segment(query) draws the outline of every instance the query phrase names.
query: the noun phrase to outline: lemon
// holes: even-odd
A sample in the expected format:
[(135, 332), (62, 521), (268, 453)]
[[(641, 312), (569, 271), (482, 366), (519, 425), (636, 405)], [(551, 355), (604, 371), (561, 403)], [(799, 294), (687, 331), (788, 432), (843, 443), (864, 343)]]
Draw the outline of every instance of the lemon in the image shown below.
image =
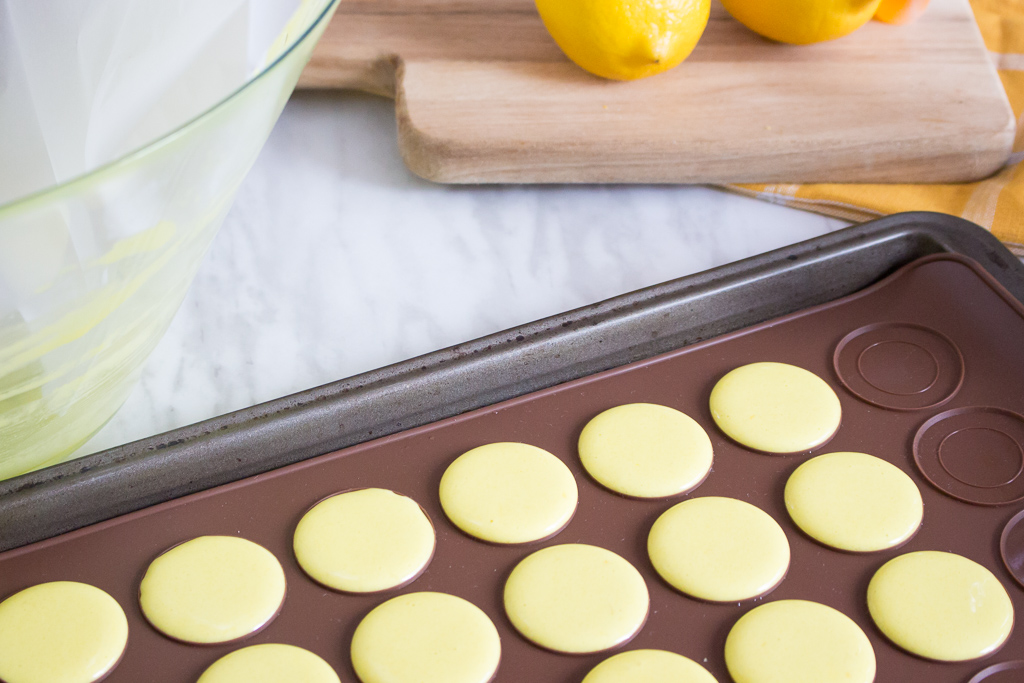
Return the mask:
[(750, 29), (768, 38), (781, 42), (795, 44), (807, 44), (830, 40), (849, 34), (871, 19), (879, 6), (880, 0), (722, 0), (723, 5), (733, 17)]
[(565, 54), (585, 70), (602, 77), (620, 80), (630, 80), (650, 76), (667, 70), (681, 63), (693, 50), (707, 25), (710, 9), (710, 0), (536, 0), (537, 9), (548, 31)]
[(903, 24), (912, 22), (923, 13), (928, 4), (929, 0), (882, 0), (874, 16), (875, 19), (892, 24)]

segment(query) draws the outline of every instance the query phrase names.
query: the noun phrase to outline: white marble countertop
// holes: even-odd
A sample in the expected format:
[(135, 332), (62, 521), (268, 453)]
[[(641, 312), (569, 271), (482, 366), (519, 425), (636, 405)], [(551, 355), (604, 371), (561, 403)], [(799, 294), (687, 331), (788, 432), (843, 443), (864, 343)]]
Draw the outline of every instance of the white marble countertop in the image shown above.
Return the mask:
[(351, 94), (301, 93), (291, 99), (249, 176), (169, 330), (143, 368), (141, 381), (117, 415), (76, 454), (83, 455), (269, 400), (647, 286), (807, 239), (843, 227), (843, 222), (701, 187), (511, 187), (458, 187), (433, 185), (407, 172), (397, 151), (392, 101)]

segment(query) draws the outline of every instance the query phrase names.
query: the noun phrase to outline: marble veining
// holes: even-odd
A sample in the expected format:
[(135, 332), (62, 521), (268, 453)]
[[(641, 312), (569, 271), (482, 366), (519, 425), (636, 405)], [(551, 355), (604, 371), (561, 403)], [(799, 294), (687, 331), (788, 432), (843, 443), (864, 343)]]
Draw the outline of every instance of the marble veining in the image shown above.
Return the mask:
[(144, 366), (141, 381), (118, 414), (77, 455), (83, 455), (325, 383), (620, 294), (807, 239), (843, 227), (843, 222), (701, 187), (637, 186), (437, 186), (407, 172), (397, 151), (393, 102), (362, 95), (302, 92), (292, 98), (252, 170), (168, 332)]

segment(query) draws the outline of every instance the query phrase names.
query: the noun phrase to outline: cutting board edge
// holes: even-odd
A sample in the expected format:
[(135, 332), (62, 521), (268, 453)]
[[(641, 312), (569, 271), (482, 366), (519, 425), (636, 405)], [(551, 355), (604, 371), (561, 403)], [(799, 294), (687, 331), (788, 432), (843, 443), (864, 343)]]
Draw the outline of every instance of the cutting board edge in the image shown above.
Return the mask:
[[(679, 159), (679, 150), (668, 152), (637, 147), (629, 153), (608, 150), (599, 140), (554, 143), (549, 140), (506, 140), (483, 148), (475, 142), (433, 135), (418, 127), (403, 95), (399, 79), (396, 97), (396, 114), (399, 150), (408, 169), (419, 177), (441, 184), (673, 184), (824, 183), (964, 183), (985, 179), (1003, 168), (1011, 155), (1016, 133), (1016, 119), (1006, 100), (1003, 126), (961, 138), (976, 144), (931, 154), (935, 146), (931, 138), (923, 137), (916, 141), (920, 154), (914, 158), (902, 148), (878, 156), (867, 167), (856, 147), (844, 150), (843, 135), (792, 153), (782, 149), (724, 155), (719, 151), (690, 150), (688, 159)], [(717, 163), (743, 172), (709, 172)], [(823, 170), (817, 158), (824, 153), (832, 157), (828, 168)], [(988, 144), (979, 148), (976, 143), (987, 134)]]

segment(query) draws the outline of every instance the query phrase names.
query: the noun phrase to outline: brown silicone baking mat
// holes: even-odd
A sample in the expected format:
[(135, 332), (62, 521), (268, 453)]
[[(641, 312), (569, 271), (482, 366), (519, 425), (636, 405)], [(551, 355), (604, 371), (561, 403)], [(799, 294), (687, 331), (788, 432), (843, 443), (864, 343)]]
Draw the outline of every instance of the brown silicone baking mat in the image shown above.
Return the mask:
[[(638, 362), (141, 510), (0, 555), (0, 598), (45, 580), (78, 580), (101, 587), (118, 600), (130, 618), (129, 646), (109, 681), (194, 681), (215, 659), (243, 645), (278, 641), (306, 647), (333, 665), (343, 681), (357, 681), (347, 654), (351, 635), (362, 616), (389, 596), (430, 589), (460, 595), (482, 608), (499, 628), (503, 658), (496, 682), (578, 683), (606, 655), (566, 656), (539, 649), (517, 634), (504, 614), (500, 600), (504, 580), (519, 559), (545, 545), (581, 542), (605, 547), (629, 559), (645, 577), (652, 598), (647, 625), (624, 649), (651, 647), (679, 652), (706, 666), (722, 683), (730, 680), (723, 658), (724, 639), (737, 618), (761, 602), (787, 598), (814, 600), (836, 608), (859, 623), (871, 641), (878, 663), (877, 681), (960, 683), (998, 662), (1024, 658), (1024, 631), (1019, 624), (1001, 650), (980, 661), (954, 664), (931, 662), (906, 654), (887, 641), (870, 620), (864, 600), (868, 581), (876, 569), (897, 554), (924, 549), (956, 552), (989, 567), (1009, 592), (1017, 615), (1024, 614), (1024, 593), (1000, 557), (1000, 537), (1008, 521), (1024, 507), (1024, 488), (1020, 476), (1024, 397), (1024, 307), (971, 260), (951, 254), (920, 259), (883, 281), (853, 295)], [(285, 566), (289, 590), (281, 613), (266, 629), (239, 644), (200, 647), (177, 643), (158, 634), (142, 618), (135, 595), (147, 564), (168, 547), (202, 534), (241, 535), (270, 549)], [(291, 555), (291, 535), (301, 515), (317, 500), (341, 490), (369, 486), (389, 488), (414, 498), (429, 514), (437, 531), (437, 549), (428, 570), (412, 584), (391, 593), (364, 597), (333, 593), (307, 579)], [(712, 495), (732, 496), (762, 507), (784, 527), (793, 559), (786, 579), (767, 597), (738, 604), (714, 605), (691, 600), (668, 587), (654, 572), (646, 555), (646, 536), (656, 517), (682, 498)], [(454, 458), (472, 447), (495, 441), (522, 441), (547, 449), (568, 463), (579, 485), (579, 507), (571, 523), (553, 539), (527, 546), (500, 547), (481, 543), (460, 533), (444, 517), (436, 497), (440, 476)], [(788, 518), (781, 495), (788, 475), (811, 455), (843, 450), (867, 452), (897, 464), (917, 482), (926, 506), (923, 527), (903, 548), (859, 556), (828, 549), (805, 537)], [(714, 443), (714, 467), (707, 481), (687, 496), (651, 501), (630, 500), (601, 488), (582, 471), (574, 448), (582, 426), (603, 409), (630, 402), (658, 403), (682, 410), (702, 424)], [(813, 371), (835, 388), (843, 407), (842, 426), (830, 442), (809, 453), (781, 457), (756, 453), (730, 442), (713, 424), (707, 405), (712, 386), (727, 370), (755, 361), (787, 362)], [(979, 450), (966, 441), (931, 459), (930, 445), (957, 431), (1001, 446)]]

